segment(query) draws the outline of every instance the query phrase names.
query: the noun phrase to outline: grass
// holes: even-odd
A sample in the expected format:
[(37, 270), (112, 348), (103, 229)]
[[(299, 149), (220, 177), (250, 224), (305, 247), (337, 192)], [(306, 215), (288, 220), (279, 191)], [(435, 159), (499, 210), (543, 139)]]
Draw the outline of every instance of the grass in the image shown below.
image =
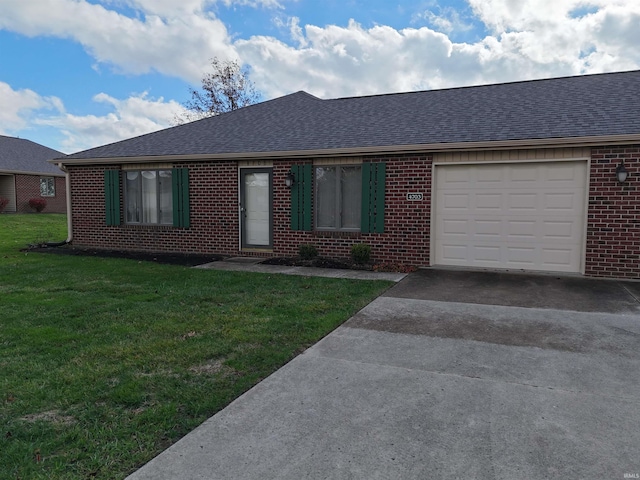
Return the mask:
[(388, 287), (390, 283), (212, 271), (129, 260), (19, 252), (27, 244), (66, 239), (65, 215), (0, 215), (0, 479), (46, 479), (123, 478), (332, 330)]

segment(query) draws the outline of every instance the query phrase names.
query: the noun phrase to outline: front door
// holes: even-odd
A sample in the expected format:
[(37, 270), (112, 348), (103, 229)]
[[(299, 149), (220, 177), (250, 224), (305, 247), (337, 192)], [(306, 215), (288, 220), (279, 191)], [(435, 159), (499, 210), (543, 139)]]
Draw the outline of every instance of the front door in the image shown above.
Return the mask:
[(272, 169), (268, 168), (240, 169), (240, 191), (241, 241), (242, 248), (272, 248)]

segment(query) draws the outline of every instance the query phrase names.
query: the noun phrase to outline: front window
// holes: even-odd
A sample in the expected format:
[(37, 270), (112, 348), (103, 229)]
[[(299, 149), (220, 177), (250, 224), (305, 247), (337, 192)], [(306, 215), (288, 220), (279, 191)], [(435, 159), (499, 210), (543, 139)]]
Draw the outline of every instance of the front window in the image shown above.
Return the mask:
[(172, 170), (141, 170), (139, 171), (127, 171), (125, 183), (126, 223), (154, 224), (173, 224), (172, 179)]
[(315, 168), (315, 221), (316, 229), (321, 230), (359, 231), (361, 222), (361, 197), (362, 179), (361, 166), (320, 166)]
[(55, 177), (40, 177), (40, 195), (43, 197), (51, 197), (55, 196)]

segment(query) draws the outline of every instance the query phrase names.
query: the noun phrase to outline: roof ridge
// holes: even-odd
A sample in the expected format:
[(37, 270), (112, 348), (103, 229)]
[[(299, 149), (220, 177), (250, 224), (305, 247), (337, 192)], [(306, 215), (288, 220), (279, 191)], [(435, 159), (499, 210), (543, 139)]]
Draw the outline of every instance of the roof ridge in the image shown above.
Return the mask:
[(547, 82), (571, 79), (582, 79), (586, 77), (611, 76), (620, 74), (639, 73), (640, 69), (629, 70), (610, 72), (603, 72), (587, 74), (582, 74), (568, 75), (557, 77), (542, 78), (491, 83), (485, 84), (467, 85), (452, 87), (406, 91), (402, 92), (390, 92), (366, 95), (357, 95), (327, 99), (331, 101), (358, 99), (364, 99), (376, 97), (394, 96), (425, 93), (428, 92), (440, 92), (460, 90), (485, 88), (490, 87), (535, 83), (540, 82)]

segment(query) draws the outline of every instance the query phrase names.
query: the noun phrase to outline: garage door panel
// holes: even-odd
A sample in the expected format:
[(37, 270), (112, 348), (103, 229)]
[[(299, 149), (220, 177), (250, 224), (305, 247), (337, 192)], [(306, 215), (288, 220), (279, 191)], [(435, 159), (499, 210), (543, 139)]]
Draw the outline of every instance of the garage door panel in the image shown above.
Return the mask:
[(501, 210), (503, 203), (502, 194), (498, 193), (489, 193), (483, 192), (481, 193), (475, 193), (474, 199), (473, 206), (475, 206), (475, 210), (486, 212), (487, 211), (495, 211), (497, 212)]
[(488, 183), (499, 184), (503, 182), (505, 173), (504, 169), (500, 168), (486, 168), (484, 169), (475, 169), (471, 170), (472, 174), (475, 178), (478, 184), (481, 188), (485, 187), (490, 187), (493, 185), (487, 185)]
[(541, 236), (543, 240), (547, 242), (552, 241), (557, 241), (563, 239), (576, 242), (579, 241), (579, 233), (575, 230), (573, 221), (569, 220), (561, 221), (563, 220), (545, 220), (543, 223), (544, 226), (542, 230), (543, 234)]
[(484, 237), (491, 237), (500, 238), (500, 233), (502, 229), (502, 224), (501, 220), (489, 219), (485, 220), (479, 219), (475, 219), (472, 223), (473, 228), (471, 234)]
[(443, 207), (444, 211), (468, 211), (469, 207), (469, 194), (461, 193), (449, 193), (444, 195), (443, 202)]
[(509, 176), (513, 183), (521, 187), (524, 186), (532, 186), (538, 183), (539, 178), (540, 174), (539, 169), (537, 169), (535, 165), (523, 166), (522, 165), (515, 167), (510, 166), (506, 167), (509, 172)]
[(534, 192), (528, 192), (526, 193), (510, 193), (506, 196), (508, 203), (506, 207), (512, 210), (521, 210), (534, 211), (538, 209), (538, 194)]
[(530, 239), (535, 241), (537, 237), (537, 231), (536, 227), (538, 222), (534, 220), (506, 220), (506, 231), (507, 241), (512, 240)]
[(441, 180), (443, 184), (448, 184), (451, 188), (455, 188), (457, 184), (459, 186), (463, 186), (467, 184), (471, 180), (470, 176), (472, 172), (467, 169), (461, 168), (451, 168), (446, 171), (443, 176)]
[(468, 260), (468, 249), (467, 245), (459, 244), (447, 244), (442, 248), (443, 259), (452, 265), (464, 265)]
[[(579, 272), (581, 267), (583, 245), (587, 169), (584, 161), (550, 163), (437, 166), (436, 179), (434, 231), (434, 264), (572, 272)], [(448, 168), (455, 172), (455, 182), (446, 181)]]
[(501, 254), (500, 247), (494, 246), (486, 246), (480, 245), (475, 248), (474, 253), (474, 260), (481, 262), (487, 262), (496, 263), (500, 261)]
[(562, 188), (561, 186), (573, 186), (577, 183), (584, 183), (586, 180), (586, 170), (578, 169), (574, 168), (571, 162), (567, 163), (559, 162), (545, 169), (545, 179), (549, 184), (550, 187)]
[(564, 249), (550, 246), (541, 249), (542, 253), (543, 264), (551, 268), (555, 267), (564, 269), (570, 267), (574, 255), (572, 250), (567, 248)]
[(535, 266), (535, 262), (538, 254), (538, 250), (536, 246), (521, 247), (505, 246), (506, 254), (506, 265), (516, 265), (521, 268), (531, 268)]
[(442, 223), (442, 230), (443, 234), (448, 235), (463, 235), (465, 236), (469, 235), (468, 220), (464, 219), (444, 219)]
[(547, 210), (572, 212), (574, 211), (578, 202), (584, 201), (583, 199), (579, 200), (576, 197), (576, 193), (572, 192), (565, 193), (548, 193), (544, 194), (544, 208)]

